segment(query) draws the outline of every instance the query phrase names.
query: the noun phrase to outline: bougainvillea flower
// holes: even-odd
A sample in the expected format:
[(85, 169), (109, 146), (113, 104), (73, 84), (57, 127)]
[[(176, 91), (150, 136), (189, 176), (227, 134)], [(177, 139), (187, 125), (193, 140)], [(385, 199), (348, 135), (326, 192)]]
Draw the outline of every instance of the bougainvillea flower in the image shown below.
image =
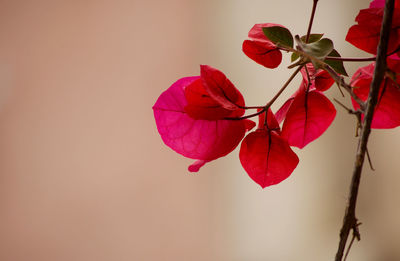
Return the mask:
[(255, 126), (254, 122), (247, 120), (226, 120), (222, 119), (216, 120), (201, 120), (190, 117), (185, 109), (188, 104), (185, 95), (185, 88), (201, 77), (186, 77), (181, 79), (176, 82), (164, 92), (160, 96), (153, 107), (157, 128), (165, 144), (180, 154), (186, 157), (199, 160), (189, 167), (189, 171), (196, 171), (207, 162), (226, 155), (235, 149), (244, 136), (246, 131)]
[(191, 117), (195, 119), (216, 120), (228, 117), (241, 117), (244, 113), (243, 105), (245, 105), (243, 97), (241, 94), (224, 74), (218, 70), (206, 65), (201, 65), (201, 74), (199, 78), (195, 80), (184, 89), (186, 99), (188, 103), (185, 108), (186, 113)]
[(287, 140), (290, 146), (294, 146), (301, 149), (309, 143), (321, 136), (327, 129), (335, 118), (336, 110), (332, 103), (321, 93), (315, 90), (308, 92), (298, 92), (291, 103), (290, 107), (287, 111), (284, 123), (283, 123), (281, 136)]
[[(400, 95), (399, 80), (397, 84), (387, 76), (380, 86), (380, 91), (378, 99), (378, 103), (376, 107), (371, 125), (372, 128), (381, 129), (392, 128), (400, 126)], [(352, 86), (354, 87), (353, 91), (361, 100), (366, 101), (368, 97), (374, 70), (374, 62), (364, 67), (359, 68), (352, 77)], [(355, 110), (359, 109), (359, 105), (352, 99), (352, 103)]]
[[(267, 115), (265, 112), (259, 115), (259, 118), (258, 129), (263, 129), (267, 128), (268, 130), (272, 130), (278, 132), (276, 133), (280, 134), (280, 129), (279, 124), (275, 116), (270, 108), (269, 108), (267, 112)], [(258, 111), (261, 111), (261, 109), (258, 109)]]
[(263, 129), (259, 129), (247, 135), (241, 145), (239, 156), (241, 164), (252, 180), (259, 184), (263, 188), (277, 184), (289, 177), (298, 164), (299, 160), (296, 154), (291, 149), (287, 141), (274, 131), (270, 131), (265, 128)]
[(249, 32), (247, 36), (251, 39), (243, 41), (242, 49), (245, 54), (251, 59), (259, 64), (264, 66), (268, 68), (275, 68), (281, 63), (282, 59), (282, 54), (275, 44), (270, 41), (265, 35), (262, 30), (263, 27), (269, 27), (278, 26), (283, 27), (282, 25), (269, 23), (262, 24), (255, 24)]
[[(311, 81), (308, 90), (312, 90), (325, 91), (329, 89), (333, 84), (335, 80), (331, 77), (327, 71), (321, 69), (315, 70), (313, 65), (310, 63), (306, 64), (308, 72)], [(301, 68), (301, 73), (303, 77), (303, 82), (304, 82), (303, 86), (307, 88), (309, 81), (305, 67)]]
[[(383, 8), (385, 4), (385, 0), (375, 0), (371, 2), (369, 7), (372, 8)], [(395, 1), (395, 8), (399, 8), (400, 6), (400, 1), (396, 0)]]
[[(376, 54), (377, 50), (377, 46), (379, 41), (381, 25), (383, 16), (383, 7), (380, 1), (373, 1), (371, 4), (371, 8), (365, 9), (360, 10), (360, 11), (355, 20), (356, 20), (357, 24), (352, 26), (347, 33), (346, 40), (358, 48), (372, 54)], [(392, 24), (390, 34), (388, 46), (388, 53), (395, 51), (399, 47), (400, 33), (400, 8), (395, 8), (393, 16)]]
[(398, 54), (397, 53), (392, 55), (391, 55), (387, 57), (387, 68), (392, 71), (396, 73), (400, 73), (400, 58)]

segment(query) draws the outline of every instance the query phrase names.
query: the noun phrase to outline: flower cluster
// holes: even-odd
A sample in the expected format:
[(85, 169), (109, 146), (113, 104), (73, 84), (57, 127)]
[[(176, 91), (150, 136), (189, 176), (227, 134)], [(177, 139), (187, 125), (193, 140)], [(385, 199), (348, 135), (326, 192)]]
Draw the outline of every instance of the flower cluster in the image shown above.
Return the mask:
[[(200, 66), (200, 76), (181, 78), (160, 95), (153, 107), (157, 128), (165, 144), (183, 156), (197, 160), (188, 169), (192, 172), (196, 172), (206, 163), (226, 155), (232, 151), (241, 143), (239, 155), (241, 164), (250, 177), (263, 188), (272, 185), (277, 184), (289, 177), (300, 161), (291, 147), (302, 148), (322, 135), (332, 123), (336, 115), (336, 110), (333, 104), (323, 93), (335, 83), (334, 76), (347, 75), (339, 54), (333, 47), (332, 41), (326, 38), (322, 38), (323, 34), (310, 34), (293, 39), (289, 30), (282, 25), (269, 23), (255, 25), (249, 32), (248, 39), (243, 42), (242, 50), (250, 59), (267, 68), (277, 68), (282, 60), (282, 51), (292, 51), (293, 68), (297, 66), (296, 73), (301, 71), (302, 79), (299, 87), (294, 93), (274, 114), (270, 107), (280, 93), (265, 105), (246, 107), (244, 98), (240, 92), (222, 72), (208, 65)], [(379, 102), (375, 112), (372, 124), (372, 128), (393, 128), (400, 125), (400, 80), (396, 80), (396, 73), (400, 71), (400, 59), (398, 55), (400, 43), (400, 5), (397, 1), (390, 38), (388, 60), (388, 70), (381, 87)], [(376, 0), (371, 3), (369, 8), (361, 10), (356, 19), (357, 24), (349, 29), (346, 40), (360, 49), (372, 54), (376, 54), (383, 12), (384, 1)], [(374, 68), (374, 63), (358, 69), (351, 79), (351, 92), (356, 99), (351, 100), (355, 110), (363, 114), (360, 102), (367, 99)], [(257, 115), (259, 119), (256, 129), (256, 123), (248, 119)], [(257, 109), (255, 113), (245, 115), (246, 110)], [(296, 49), (292, 46), (296, 40)]]

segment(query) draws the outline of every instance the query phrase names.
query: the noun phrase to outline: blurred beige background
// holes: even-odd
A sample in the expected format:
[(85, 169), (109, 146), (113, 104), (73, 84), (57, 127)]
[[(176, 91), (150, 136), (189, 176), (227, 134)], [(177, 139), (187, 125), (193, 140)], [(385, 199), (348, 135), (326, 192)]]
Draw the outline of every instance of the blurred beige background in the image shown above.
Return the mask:
[[(233, 260), (237, 261), (280, 260), (333, 260), (346, 201), (356, 145), (353, 118), (339, 108), (335, 122), (321, 138), (299, 152), (300, 163), (291, 178), (276, 186), (263, 190), (249, 179), (240, 165), (237, 151), (204, 167), (199, 174), (189, 174), (186, 169), (191, 162), (164, 146), (156, 130), (151, 108), (160, 93), (178, 78), (199, 74), (199, 64), (208, 64), (222, 70), (243, 93), (248, 104), (262, 104), (271, 97), (288, 77), (288, 56), (278, 70), (268, 70), (254, 63), (241, 52), (241, 44), (253, 24), (263, 22), (282, 23), (296, 33), (305, 34), (312, 0), (284, 1), (207, 0), (203, 1), (173, 0), (166, 1), (90, 0), (71, 1), (55, 0), (0, 0), (0, 135), (0, 261), (21, 261)], [(400, 138), (399, 129), (373, 132), (370, 149), (377, 172), (372, 172), (366, 167), (362, 180), (358, 210), (362, 240), (354, 245), (348, 260), (378, 261), (400, 261), (400, 183), (399, 170)], [(336, 48), (345, 56), (366, 56), (342, 40), (359, 9), (367, 7), (369, 1), (320, 0), (313, 32), (323, 32), (334, 40)], [(277, 104), (283, 102), (299, 84), (298, 80)], [(341, 98), (335, 87), (328, 92), (329, 97)], [(347, 70), (351, 73), (356, 69), (350, 65)]]

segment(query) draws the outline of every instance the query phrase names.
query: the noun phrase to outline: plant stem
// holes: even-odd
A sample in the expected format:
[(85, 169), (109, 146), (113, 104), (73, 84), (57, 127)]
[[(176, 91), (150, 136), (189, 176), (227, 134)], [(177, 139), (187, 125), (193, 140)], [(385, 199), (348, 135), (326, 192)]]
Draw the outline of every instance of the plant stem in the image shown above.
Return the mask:
[(361, 110), (364, 111), (365, 109), (365, 103), (352, 91), (352, 87), (348, 84), (345, 82), (344, 78), (335, 72), (335, 70), (323, 61), (316, 58), (316, 57), (312, 56), (301, 50), (297, 50), (289, 47), (283, 47), (277, 46), (285, 51), (289, 51), (297, 53), (302, 56), (306, 58), (310, 61), (312, 61), (318, 64), (322, 69), (326, 70), (335, 81), (338, 84), (343, 87), (358, 104), (359, 105)]
[(282, 93), (294, 78), (300, 70), (301, 70), (302, 66), (299, 66), (292, 74), (289, 78), (285, 83), (274, 97), (266, 104), (265, 108), (268, 109)]
[(240, 117), (236, 118), (232, 117), (227, 117), (223, 119), (227, 120), (242, 120), (254, 117), (259, 115), (266, 111), (266, 108), (265, 107), (261, 107), (263, 108), (259, 111), (255, 113)]
[(324, 59), (327, 60), (334, 60), (341, 61), (356, 62), (371, 61), (375, 61), (376, 59), (376, 57), (359, 58), (355, 57), (338, 57), (328, 56)]
[(305, 42), (308, 43), (308, 42), (310, 35), (313, 22), (315, 16), (316, 8), (318, 1), (319, 0), (313, 0), (313, 5), (311, 15), (309, 22), (308, 29), (307, 28), (307, 33)]
[(376, 60), (376, 65), (371, 86), (370, 91), (366, 105), (367, 105), (363, 122), (361, 128), (361, 134), (359, 140), (350, 189), (350, 195), (346, 209), (342, 227), (340, 233), (340, 239), (338, 249), (336, 254), (335, 261), (342, 261), (343, 255), (350, 231), (353, 230), (353, 233), (359, 236), (357, 225), (357, 220), (355, 212), (363, 164), (365, 157), (369, 135), (371, 131), (371, 124), (375, 107), (376, 107), (379, 93), (379, 88), (384, 76), (386, 68), (386, 56), (389, 37), (391, 25), (394, 6), (394, 0), (386, 0), (381, 31)]

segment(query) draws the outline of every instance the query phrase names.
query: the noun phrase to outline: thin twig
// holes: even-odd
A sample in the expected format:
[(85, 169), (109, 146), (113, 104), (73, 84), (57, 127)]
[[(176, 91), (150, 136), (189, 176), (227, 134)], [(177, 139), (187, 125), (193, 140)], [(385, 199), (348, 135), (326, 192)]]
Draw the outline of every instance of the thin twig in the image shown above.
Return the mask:
[(352, 238), (348, 247), (345, 255), (343, 261), (346, 261), (347, 259), (347, 257), (353, 244), (356, 237), (354, 233), (352, 237)]
[(359, 58), (355, 57), (338, 57), (328, 56), (324, 59), (329, 60), (331, 60), (349, 62), (360, 62), (375, 61), (376, 57)]
[(266, 109), (263, 107), (261, 110), (255, 113), (240, 117), (234, 118), (236, 117), (227, 117), (223, 119), (227, 120), (242, 120), (254, 117), (259, 115), (263, 113)]
[(313, 22), (315, 16), (316, 8), (318, 1), (319, 0), (313, 0), (313, 5), (311, 15), (309, 22), (308, 29), (307, 28), (307, 33), (305, 42), (308, 43), (310, 35)]
[(301, 70), (302, 66), (299, 66), (292, 74), (289, 78), (285, 83), (274, 97), (266, 104), (265, 108), (268, 109), (275, 101), (281, 94), (286, 88), (294, 78), (300, 70)]
[[(352, 62), (375, 61), (376, 59), (376, 55), (375, 57), (357, 58), (359, 57), (338, 57), (328, 56), (324, 59), (327, 60), (334, 60), (348, 62)], [(391, 52), (387, 54), (387, 57), (396, 53), (400, 50), (400, 46)]]
[(366, 153), (369, 165), (371, 170), (374, 171), (375, 171), (374, 167), (373, 166), (371, 158), (369, 152), (368, 147), (366, 150)]
[(386, 68), (386, 56), (389, 39), (391, 25), (394, 6), (394, 0), (386, 0), (380, 37), (377, 53), (376, 64), (372, 81), (364, 118), (361, 128), (361, 134), (358, 145), (350, 189), (350, 197), (346, 209), (342, 227), (340, 233), (340, 239), (338, 249), (336, 254), (335, 261), (342, 261), (343, 255), (348, 238), (350, 230), (358, 231), (357, 225), (357, 221), (355, 213), (356, 206), (361, 174), (366, 152), (369, 135), (371, 131), (371, 124), (375, 107), (376, 107), (379, 94), (379, 88), (384, 76)]

